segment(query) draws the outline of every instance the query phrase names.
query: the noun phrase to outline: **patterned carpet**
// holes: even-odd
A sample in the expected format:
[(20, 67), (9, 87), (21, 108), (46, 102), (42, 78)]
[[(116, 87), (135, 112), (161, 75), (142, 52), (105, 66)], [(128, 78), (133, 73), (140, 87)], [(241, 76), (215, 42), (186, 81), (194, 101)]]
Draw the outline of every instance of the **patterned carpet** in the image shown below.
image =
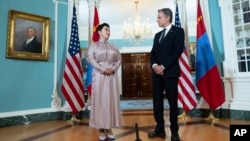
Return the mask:
[[(153, 109), (153, 103), (151, 99), (149, 100), (122, 100), (120, 101), (120, 105), (122, 110), (140, 109)], [(167, 100), (165, 98), (164, 102), (164, 106), (165, 108), (169, 108), (169, 105)]]

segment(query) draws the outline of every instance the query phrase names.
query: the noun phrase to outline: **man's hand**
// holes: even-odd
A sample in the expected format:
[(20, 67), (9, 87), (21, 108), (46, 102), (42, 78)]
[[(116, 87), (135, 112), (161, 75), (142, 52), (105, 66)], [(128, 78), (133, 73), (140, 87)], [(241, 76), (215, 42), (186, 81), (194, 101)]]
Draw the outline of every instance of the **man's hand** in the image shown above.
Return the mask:
[(163, 75), (164, 73), (164, 69), (159, 65), (155, 65), (153, 68), (154, 72), (160, 75)]

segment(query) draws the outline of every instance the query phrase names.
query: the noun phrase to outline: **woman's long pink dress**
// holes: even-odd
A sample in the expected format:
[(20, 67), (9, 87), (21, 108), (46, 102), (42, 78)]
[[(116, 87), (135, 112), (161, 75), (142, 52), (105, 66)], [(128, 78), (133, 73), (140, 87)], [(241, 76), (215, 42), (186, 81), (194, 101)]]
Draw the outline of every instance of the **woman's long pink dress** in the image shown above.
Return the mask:
[[(89, 48), (87, 57), (89, 61), (93, 67), (92, 78), (92, 88), (91, 101), (90, 118), (89, 123), (90, 127), (107, 129), (111, 129), (113, 127), (117, 127), (121, 126), (121, 117), (120, 102), (119, 85), (117, 71), (121, 64), (121, 55), (116, 45), (107, 42), (99, 41), (98, 42), (92, 43)], [(106, 68), (112, 68), (116, 72), (112, 75), (104, 75), (103, 73)]]

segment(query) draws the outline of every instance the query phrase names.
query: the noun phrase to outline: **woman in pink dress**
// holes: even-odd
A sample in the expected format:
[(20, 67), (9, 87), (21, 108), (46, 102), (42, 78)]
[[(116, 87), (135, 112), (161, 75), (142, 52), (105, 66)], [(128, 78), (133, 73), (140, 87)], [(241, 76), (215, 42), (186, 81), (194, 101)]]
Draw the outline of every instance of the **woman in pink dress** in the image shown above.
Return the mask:
[(120, 127), (121, 125), (120, 97), (119, 90), (119, 85), (117, 71), (121, 64), (121, 55), (117, 46), (111, 43), (107, 42), (110, 36), (110, 29), (108, 23), (103, 23), (98, 26), (97, 29), (99, 37), (99, 41), (91, 44), (88, 49), (88, 53), (87, 58), (89, 62), (93, 66), (92, 79), (92, 85), (91, 104), (89, 126), (91, 127), (99, 129), (99, 139), (104, 140), (107, 138), (115, 140), (115, 137), (110, 128), (116, 127)]

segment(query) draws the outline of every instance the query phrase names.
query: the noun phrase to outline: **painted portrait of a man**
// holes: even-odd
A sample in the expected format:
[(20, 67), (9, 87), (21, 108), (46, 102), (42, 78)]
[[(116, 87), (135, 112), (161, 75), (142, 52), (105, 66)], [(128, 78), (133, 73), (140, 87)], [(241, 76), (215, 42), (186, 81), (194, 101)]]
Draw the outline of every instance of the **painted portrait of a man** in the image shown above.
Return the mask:
[(42, 23), (32, 21), (28, 21), (23, 19), (17, 19), (16, 22), (15, 36), (14, 47), (14, 51), (18, 51), (32, 53), (42, 53)]
[(39, 15), (32, 14), (14, 10), (9, 10), (8, 27), (8, 33), (6, 51), (6, 58), (24, 59), (37, 60), (48, 60), (49, 58), (50, 35), (50, 18)]

